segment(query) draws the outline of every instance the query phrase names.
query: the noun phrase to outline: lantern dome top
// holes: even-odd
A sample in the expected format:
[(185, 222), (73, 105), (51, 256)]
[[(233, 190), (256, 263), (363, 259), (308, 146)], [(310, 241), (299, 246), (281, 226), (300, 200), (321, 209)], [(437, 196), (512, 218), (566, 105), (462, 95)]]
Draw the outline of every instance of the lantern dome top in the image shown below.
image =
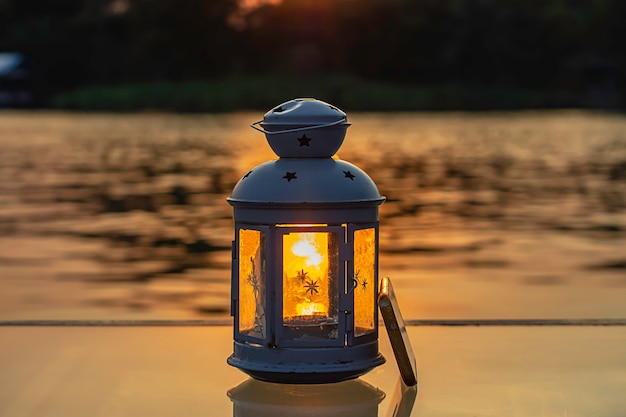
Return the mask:
[(343, 142), (347, 128), (351, 125), (347, 121), (347, 114), (331, 104), (320, 100), (304, 98), (300, 98), (285, 102), (265, 113), (263, 120), (252, 123), (251, 127), (264, 133), (273, 151), (282, 158), (317, 158), (330, 157), (335, 154)]
[(230, 204), (247, 203), (292, 204), (311, 203), (316, 204), (327, 203), (331, 204), (346, 203), (381, 204), (384, 200), (374, 182), (363, 170), (348, 162), (330, 158), (292, 159), (282, 159), (266, 162), (254, 168), (244, 175), (234, 188), (228, 200)]

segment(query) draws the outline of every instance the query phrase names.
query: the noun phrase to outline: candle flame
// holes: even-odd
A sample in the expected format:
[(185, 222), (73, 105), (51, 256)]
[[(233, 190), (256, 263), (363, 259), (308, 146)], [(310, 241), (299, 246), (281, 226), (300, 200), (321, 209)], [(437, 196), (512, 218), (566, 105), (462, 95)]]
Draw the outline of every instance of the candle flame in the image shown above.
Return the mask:
[(291, 249), (293, 254), (302, 257), (306, 258), (305, 264), (308, 266), (319, 266), (323, 260), (323, 257), (318, 251), (314, 244), (314, 236), (309, 233), (300, 233), (300, 240), (293, 244)]
[(305, 316), (311, 316), (317, 313), (322, 313), (322, 314), (326, 313), (326, 309), (324, 304), (320, 303), (301, 303), (296, 306), (296, 308), (298, 315)]

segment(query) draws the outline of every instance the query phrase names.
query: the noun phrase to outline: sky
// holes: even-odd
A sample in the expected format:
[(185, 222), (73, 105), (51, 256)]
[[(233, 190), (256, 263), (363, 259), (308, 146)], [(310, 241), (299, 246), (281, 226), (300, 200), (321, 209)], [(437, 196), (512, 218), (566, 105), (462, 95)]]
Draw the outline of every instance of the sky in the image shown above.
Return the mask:
[(261, 6), (267, 4), (277, 4), (281, 2), (283, 0), (239, 0), (239, 6), (245, 9), (249, 9)]

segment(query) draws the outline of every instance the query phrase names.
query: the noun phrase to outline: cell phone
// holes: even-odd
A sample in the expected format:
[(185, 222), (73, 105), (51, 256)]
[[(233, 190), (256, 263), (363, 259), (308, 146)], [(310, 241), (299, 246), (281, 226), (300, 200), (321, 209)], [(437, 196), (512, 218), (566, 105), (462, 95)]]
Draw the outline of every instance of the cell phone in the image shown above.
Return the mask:
[(381, 312), (394, 354), (402, 379), (407, 386), (413, 386), (417, 384), (417, 374), (416, 361), (401, 313), (393, 289), (390, 279), (386, 277), (381, 280), (379, 290), (378, 298), (379, 308)]

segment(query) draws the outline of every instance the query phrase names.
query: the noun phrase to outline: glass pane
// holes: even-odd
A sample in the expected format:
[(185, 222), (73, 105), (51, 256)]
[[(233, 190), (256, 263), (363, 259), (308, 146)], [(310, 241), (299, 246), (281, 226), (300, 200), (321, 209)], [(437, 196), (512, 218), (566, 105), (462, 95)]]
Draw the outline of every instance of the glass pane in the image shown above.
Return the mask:
[(257, 230), (250, 230), (240, 229), (239, 234), (239, 330), (241, 334), (264, 339), (266, 334), (265, 300), (266, 296), (265, 257), (265, 233)]
[(354, 274), (353, 278), (354, 292), (354, 318), (355, 336), (360, 336), (374, 331), (375, 305), (376, 290), (375, 273), (375, 253), (376, 245), (374, 228), (369, 228), (355, 231), (354, 236)]
[(284, 338), (293, 340), (298, 339), (306, 340), (312, 338), (323, 339), (337, 339), (338, 335), (338, 246), (336, 233), (318, 232), (301, 233), (297, 232), (283, 235), (283, 304)]

